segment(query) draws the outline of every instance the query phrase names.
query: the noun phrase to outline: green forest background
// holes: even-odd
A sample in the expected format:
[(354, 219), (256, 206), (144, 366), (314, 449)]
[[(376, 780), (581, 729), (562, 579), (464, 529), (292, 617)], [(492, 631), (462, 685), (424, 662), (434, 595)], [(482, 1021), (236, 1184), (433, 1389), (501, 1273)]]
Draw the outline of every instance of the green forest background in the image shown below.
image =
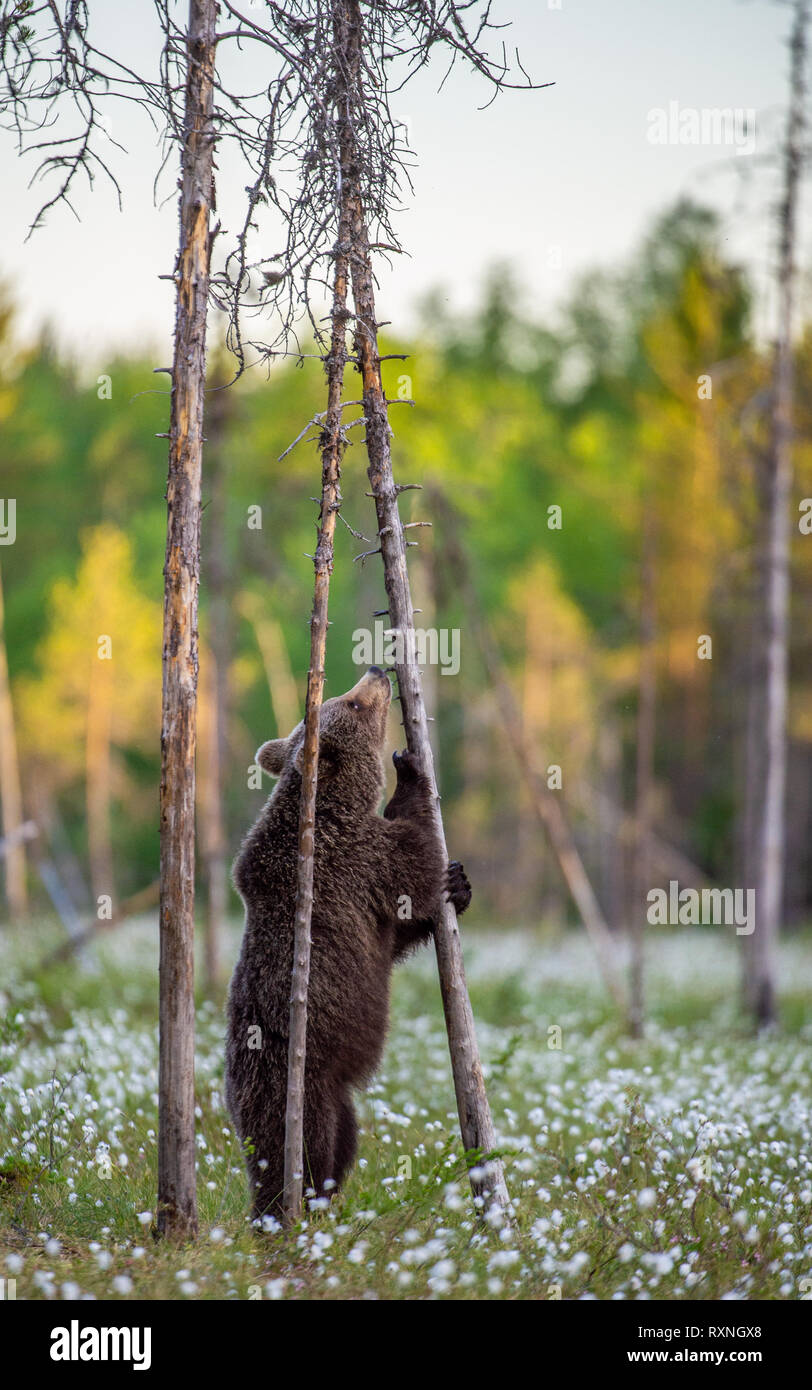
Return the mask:
[[(483, 280), (477, 312), (461, 319), (439, 289), (424, 300), (414, 341), (389, 338), (385, 378), (393, 415), (395, 477), (425, 488), (402, 496), (404, 515), (435, 523), (410, 553), (422, 625), (461, 630), (461, 667), (456, 677), (426, 672), (449, 845), (470, 872), (480, 921), (535, 924), (570, 916), (566, 893), (529, 805), (456, 574), (455, 546), (468, 555), (480, 609), (502, 652), (540, 768), (562, 767), (561, 797), (605, 914), (620, 927), (633, 909), (629, 820), (634, 810), (636, 723), (640, 674), (641, 535), (653, 537), (656, 682), (655, 822), (663, 853), (655, 884), (678, 876), (673, 866), (727, 887), (748, 882), (748, 781), (754, 779), (759, 713), (752, 696), (759, 630), (758, 579), (771, 346), (754, 336), (749, 276), (726, 259), (724, 229), (709, 210), (684, 200), (666, 212), (624, 266), (584, 277), (552, 324), (530, 320), (509, 267), (495, 267)], [(168, 395), (156, 361), (125, 356), (100, 367), (102, 380), (56, 350), (46, 331), (32, 347), (17, 341), (13, 286), (5, 285), (0, 320), (0, 439), (4, 496), (17, 499), (16, 542), (0, 549), (8, 658), (25, 804), (79, 914), (93, 915), (101, 893), (118, 903), (157, 878), (161, 627)], [(250, 785), (254, 750), (301, 718), (308, 656), (318, 455), (308, 436), (280, 461), (281, 454), (325, 403), (319, 362), (305, 358), (250, 372), (232, 388), (209, 395), (202, 542), (199, 794), (205, 819), (216, 649), (228, 690), (225, 802), (226, 852), (230, 859), (270, 788)], [(812, 496), (812, 333), (807, 322), (798, 343), (785, 919), (809, 918), (812, 721), (812, 541), (804, 499)], [(385, 605), (380, 557), (353, 562), (369, 545), (339, 526), (331, 594), (326, 695), (340, 693), (357, 679), (351, 635)], [(374, 525), (362, 447), (345, 456), (343, 518), (366, 537)], [(210, 354), (210, 381), (227, 379), (226, 359)], [(97, 661), (99, 636), (111, 638), (112, 662)], [(28, 870), (34, 902), (48, 904), (40, 881)], [(699, 638), (712, 638), (712, 659), (700, 659)]]

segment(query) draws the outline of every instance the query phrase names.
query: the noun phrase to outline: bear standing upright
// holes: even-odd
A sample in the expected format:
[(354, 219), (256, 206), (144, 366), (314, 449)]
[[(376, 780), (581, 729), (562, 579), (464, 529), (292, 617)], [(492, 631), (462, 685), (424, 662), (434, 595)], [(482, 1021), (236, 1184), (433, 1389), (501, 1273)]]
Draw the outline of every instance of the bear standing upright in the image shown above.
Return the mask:
[[(411, 753), (394, 754), (398, 785), (381, 818), (376, 812), (384, 783), (383, 753), (391, 694), (389, 678), (373, 666), (347, 694), (326, 701), (321, 709), (304, 1107), (304, 1179), (319, 1197), (338, 1188), (355, 1157), (358, 1132), (350, 1090), (367, 1082), (381, 1059), (388, 1024), (389, 982), (393, 964), (429, 938), (446, 891), (460, 914), (470, 902), (470, 886), (460, 864), (447, 865), (431, 814), (431, 789)], [(255, 1217), (282, 1215), (289, 1022), (304, 724), (299, 724), (288, 738), (266, 742), (256, 755), (259, 765), (280, 780), (236, 858), (232, 877), (246, 907), (246, 930), (229, 992), (226, 1062), (226, 1101), (246, 1154)]]

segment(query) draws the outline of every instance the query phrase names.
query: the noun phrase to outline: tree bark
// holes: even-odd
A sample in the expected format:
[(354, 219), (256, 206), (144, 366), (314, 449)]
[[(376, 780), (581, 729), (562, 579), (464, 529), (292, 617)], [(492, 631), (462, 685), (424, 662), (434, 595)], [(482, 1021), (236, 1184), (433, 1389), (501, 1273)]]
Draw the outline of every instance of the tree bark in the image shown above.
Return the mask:
[(0, 800), (2, 804), (2, 834), (7, 843), (4, 853), (6, 897), (11, 921), (18, 921), (28, 912), (28, 900), (26, 874), (25, 837), (16, 833), (23, 823), (22, 797), (16, 739), (14, 715), (9, 676), (5, 635), (2, 579), (0, 575)]
[(335, 258), (330, 350), (325, 361), (328, 383), (328, 402), (321, 442), (322, 476), (317, 542), (314, 557), (314, 597), (310, 627), (310, 659), (307, 684), (301, 796), (299, 821), (297, 889), (291, 986), (285, 1129), (283, 1222), (290, 1229), (301, 1217), (303, 1186), (303, 1142), (308, 998), (311, 946), (320, 714), (324, 682), (330, 576), (333, 570), (335, 521), (341, 504), (340, 472), (345, 440), (342, 424), (342, 398), (347, 351), (346, 338), (350, 211), (348, 198), (351, 137), (346, 95), (346, 74), (339, 68), (337, 75), (336, 108), (340, 130), (341, 176)]
[(212, 116), (216, 0), (190, 0), (187, 40), (187, 67), (180, 204), (180, 240), (175, 272), (177, 299), (172, 385), (163, 638), (162, 761), (160, 800), (161, 873), (160, 930), (160, 1046), (159, 1069), (158, 1227), (163, 1234), (190, 1238), (197, 1230), (194, 1115), (194, 968), (195, 770), (200, 512), (207, 307), (208, 301), (214, 141)]
[(789, 622), (790, 497), (792, 481), (792, 430), (794, 370), (792, 335), (796, 280), (795, 249), (799, 187), (804, 153), (808, 0), (796, 0), (791, 40), (790, 103), (784, 158), (784, 191), (781, 208), (778, 281), (779, 301), (779, 325), (775, 352), (771, 406), (771, 446), (768, 477), (767, 541), (764, 580), (764, 607), (765, 692), (764, 711), (765, 767), (758, 837), (759, 856), (751, 999), (757, 1025), (766, 1026), (776, 1019), (776, 958), (782, 903), (784, 853)]
[[(369, 481), (375, 504), (391, 628), (402, 634), (403, 659), (395, 664), (407, 746), (416, 756), (433, 789), (433, 818), (437, 833), (445, 847), (445, 838), (419, 670), (410, 636), (415, 628), (406, 557), (407, 540), (399, 514), (398, 495), (404, 488), (393, 481), (387, 404), (382, 385), (375, 302), (368, 234), (358, 175), (359, 155), (355, 149), (350, 163), (351, 205), (350, 261), (355, 315), (355, 354), (362, 376)], [(434, 936), (462, 1137), (466, 1152), (473, 1152), (471, 1184), (475, 1197), (489, 1197), (508, 1210), (509, 1199), (501, 1162), (495, 1159), (483, 1164), (482, 1159), (496, 1149), (496, 1138), (484, 1083), (471, 1006), (466, 985), (458, 925), (453, 905), (445, 901), (436, 924)], [(362, 22), (359, 0), (343, 0), (336, 8), (336, 44), (359, 107), (363, 106), (362, 73)], [(353, 146), (356, 139), (350, 118)]]

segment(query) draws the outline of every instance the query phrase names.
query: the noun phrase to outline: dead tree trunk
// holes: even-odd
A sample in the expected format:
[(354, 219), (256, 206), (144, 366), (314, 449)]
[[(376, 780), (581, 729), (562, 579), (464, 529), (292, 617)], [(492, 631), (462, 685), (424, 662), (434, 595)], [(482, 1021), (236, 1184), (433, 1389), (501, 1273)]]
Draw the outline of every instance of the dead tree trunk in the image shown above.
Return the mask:
[(656, 622), (655, 567), (652, 503), (644, 498), (642, 523), (640, 642), (636, 752), (635, 839), (632, 879), (633, 889), (630, 920), (629, 1029), (632, 1037), (641, 1038), (644, 1030), (644, 975), (646, 904), (650, 881), (651, 796), (652, 791), (655, 730), (656, 676), (655, 626)]
[[(355, 147), (357, 136), (353, 121), (363, 109), (362, 24), (359, 0), (342, 0), (336, 7), (336, 51), (347, 75), (355, 108), (349, 111), (349, 132), (353, 147), (349, 167), (351, 194), (350, 260), (355, 314), (355, 354), (362, 375), (364, 413), (371, 493), (374, 498), (383, 564), (390, 627), (402, 636), (400, 657), (395, 666), (407, 745), (433, 787), (433, 812), (436, 831), (446, 845), (419, 669), (414, 650), (414, 618), (406, 558), (407, 542), (398, 507), (398, 494), (405, 489), (393, 481), (387, 404), (383, 389), (369, 240), (358, 175), (361, 159)], [(467, 1152), (475, 1154), (470, 1166), (479, 1176), (471, 1178), (474, 1196), (489, 1196), (507, 1210), (509, 1199), (501, 1162), (493, 1159), (483, 1167), (481, 1159), (496, 1150), (496, 1138), (484, 1083), (471, 1006), (466, 985), (458, 925), (453, 905), (445, 902), (435, 928), (435, 944), (463, 1143)]]
[(172, 384), (163, 636), (162, 765), (160, 800), (161, 870), (160, 933), (160, 1042), (159, 1075), (158, 1228), (162, 1233), (183, 1239), (197, 1230), (194, 1116), (194, 960), (195, 776), (200, 511), (207, 306), (208, 301), (214, 141), (212, 122), (216, 0), (190, 0), (180, 203), (180, 242), (175, 274), (177, 300)]
[(285, 1132), (283, 1217), (286, 1228), (292, 1227), (301, 1215), (304, 1164), (303, 1157), (304, 1107), (308, 998), (311, 946), (320, 714), (324, 683), (330, 576), (333, 570), (335, 521), (341, 504), (340, 471), (345, 442), (342, 420), (342, 398), (347, 351), (346, 338), (347, 320), (348, 254), (350, 231), (348, 162), (351, 150), (344, 74), (339, 74), (336, 106), (341, 132), (341, 187), (335, 257), (330, 351), (325, 360), (328, 383), (328, 401), (322, 434), (322, 485), (314, 565), (314, 597), (310, 628), (310, 660), (307, 684), (298, 845), (298, 869), (290, 1007)]
[(767, 480), (768, 502), (766, 554), (764, 576), (764, 652), (765, 690), (764, 713), (765, 768), (763, 794), (759, 814), (757, 915), (750, 996), (756, 1022), (763, 1027), (776, 1018), (775, 970), (782, 901), (785, 819), (786, 749), (789, 625), (789, 507), (792, 479), (793, 352), (792, 335), (796, 283), (795, 249), (798, 202), (805, 133), (806, 63), (808, 0), (796, 0), (791, 42), (790, 102), (784, 158), (784, 190), (781, 208), (778, 281), (779, 321), (774, 363), (771, 408), (771, 446)]
[(6, 649), (2, 581), (0, 576), (0, 800), (2, 804), (2, 832), (6, 845), (4, 853), (6, 898), (11, 919), (16, 921), (25, 916), (28, 910), (26, 874), (25, 836), (17, 834), (23, 822), (22, 799), (13, 708)]

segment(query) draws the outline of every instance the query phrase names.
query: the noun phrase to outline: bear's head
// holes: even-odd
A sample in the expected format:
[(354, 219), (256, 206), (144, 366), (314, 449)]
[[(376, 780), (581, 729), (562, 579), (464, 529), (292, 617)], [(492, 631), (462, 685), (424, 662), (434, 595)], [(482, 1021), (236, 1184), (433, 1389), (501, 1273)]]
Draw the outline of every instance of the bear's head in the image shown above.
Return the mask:
[[(383, 757), (388, 712), (391, 700), (391, 686), (388, 676), (378, 667), (372, 666), (352, 689), (344, 694), (325, 701), (320, 713), (318, 781), (317, 797), (320, 803), (327, 798), (346, 807), (373, 809), (377, 806), (385, 780)], [(298, 792), (301, 785), (305, 725), (303, 720), (287, 738), (270, 740), (261, 746), (256, 755), (257, 764), (270, 774), (281, 778), (277, 795), (288, 787)]]

